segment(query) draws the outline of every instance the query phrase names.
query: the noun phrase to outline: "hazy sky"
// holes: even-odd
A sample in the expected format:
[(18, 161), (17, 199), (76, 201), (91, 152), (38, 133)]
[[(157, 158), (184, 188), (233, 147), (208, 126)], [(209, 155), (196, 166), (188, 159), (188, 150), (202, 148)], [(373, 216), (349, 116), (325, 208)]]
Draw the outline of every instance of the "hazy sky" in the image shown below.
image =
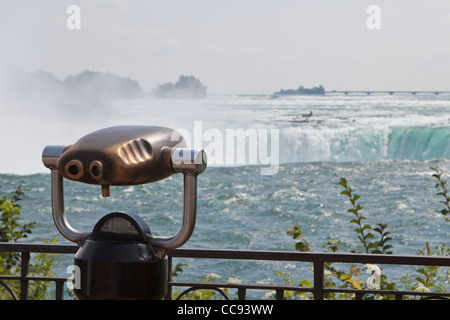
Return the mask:
[[(134, 78), (149, 92), (159, 83), (176, 81), (179, 75), (194, 75), (207, 85), (209, 93), (271, 93), (282, 88), (297, 88), (300, 84), (308, 87), (323, 84), (327, 90), (352, 89), (373, 89), (450, 90), (450, 0), (394, 0), (384, 1), (342, 0), (305, 1), (273, 0), (181, 0), (135, 1), (105, 0), (67, 1), (63, 0), (25, 1), (1, 1), (0, 8), (0, 64), (21, 67), (28, 71), (47, 70), (61, 79), (70, 74), (76, 74), (84, 70), (107, 71)], [(67, 15), (66, 10), (69, 5), (78, 5), (81, 10), (81, 30), (69, 30), (66, 26)], [(368, 29), (366, 22), (370, 15), (366, 11), (369, 5), (379, 5), (381, 29)]]

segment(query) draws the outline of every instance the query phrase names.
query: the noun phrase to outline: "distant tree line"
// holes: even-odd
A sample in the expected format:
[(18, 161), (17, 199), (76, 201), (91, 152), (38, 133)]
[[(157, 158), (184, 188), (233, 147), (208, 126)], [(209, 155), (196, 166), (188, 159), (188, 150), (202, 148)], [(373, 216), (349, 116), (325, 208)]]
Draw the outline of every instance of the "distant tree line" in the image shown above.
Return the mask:
[(86, 70), (75, 76), (69, 76), (64, 79), (64, 86), (72, 93), (83, 94), (89, 96), (98, 96), (114, 98), (120, 98), (124, 99), (129, 98), (137, 98), (142, 96), (143, 92), (141, 87), (137, 81), (127, 77), (121, 77), (109, 72), (104, 73), (91, 71)]
[(130, 78), (122, 77), (116, 75), (109, 72), (101, 72), (85, 70), (77, 75), (71, 75), (62, 80), (57, 79), (51, 72), (39, 71), (30, 73), (17, 69), (10, 71), (8, 81), (3, 84), (0, 89), (6, 91), (10, 94), (20, 96), (24, 95), (32, 99), (57, 99), (63, 97), (70, 99), (83, 100), (87, 99), (118, 98), (133, 98), (140, 97), (143, 93), (142, 89), (137, 81)]
[(286, 89), (288, 90), (281, 89), (280, 91), (273, 93), (276, 95), (323, 95), (325, 94), (325, 90), (323, 86), (321, 85), (318, 87), (314, 87), (310, 89), (308, 88), (304, 88), (304, 86), (301, 86), (297, 89)]

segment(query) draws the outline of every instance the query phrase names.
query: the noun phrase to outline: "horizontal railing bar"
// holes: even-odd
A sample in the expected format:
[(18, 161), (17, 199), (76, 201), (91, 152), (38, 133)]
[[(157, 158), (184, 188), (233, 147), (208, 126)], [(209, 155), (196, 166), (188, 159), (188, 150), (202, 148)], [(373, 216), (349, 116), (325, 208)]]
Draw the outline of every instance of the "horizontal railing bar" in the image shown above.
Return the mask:
[(44, 244), (22, 243), (4, 243), (0, 242), (0, 252), (17, 252), (50, 253), (70, 254), (74, 254), (78, 251), (78, 246), (70, 244)]
[(283, 285), (270, 285), (248, 284), (222, 283), (204, 282), (193, 282), (173, 281), (169, 283), (170, 286), (185, 287), (201, 287), (202, 289), (213, 288), (227, 288), (238, 289), (243, 288), (241, 289), (268, 290), (278, 290), (293, 291), (312, 292), (314, 288), (310, 287), (291, 286)]
[(0, 275), (0, 280), (22, 280), (41, 281), (52, 281), (56, 282), (60, 281), (64, 282), (67, 281), (68, 277), (57, 277), (37, 276), (28, 276), (24, 277), (11, 275)]
[(282, 251), (244, 250), (234, 250), (194, 249), (184, 249), (169, 250), (168, 255), (174, 258), (194, 258), (217, 259), (263, 260), (282, 261), (325, 262), (348, 263), (371, 263), (407, 265), (447, 266), (450, 266), (450, 257), (436, 256), (403, 255), (383, 254), (344, 253), (328, 253), (308, 252)]
[[(330, 253), (308, 252), (284, 251), (244, 250), (220, 249), (222, 250), (206, 249), (190, 249), (181, 248), (169, 251), (168, 255), (172, 257), (183, 258), (231, 259), (250, 260), (294, 261), (315, 262), (335, 262), (348, 263), (352, 262), (363, 263), (375, 263), (392, 264), (411, 265), (450, 266), (450, 257), (435, 256), (402, 255), (382, 254), (346, 253)], [(24, 252), (47, 253), (75, 254), (78, 249), (78, 245), (64, 244), (41, 244), (19, 243), (0, 243), (0, 252)]]
[(422, 296), (446, 296), (450, 297), (450, 292), (437, 292), (415, 291), (411, 291), (405, 290), (407, 291), (397, 290), (378, 290), (360, 289), (338, 288), (322, 288), (323, 292), (329, 292), (352, 293), (361, 293), (365, 295), (369, 294), (390, 295), (400, 295), (404, 296), (406, 295), (411, 296), (409, 295)]
[[(313, 292), (314, 287), (305, 287), (281, 285), (267, 285), (245, 284), (221, 283), (199, 282), (173, 282), (170, 282), (170, 286), (177, 287), (198, 287), (202, 289), (224, 288), (239, 289), (241, 288), (253, 290), (277, 290), (290, 291)], [(370, 294), (389, 295), (397, 295), (408, 296), (412, 295), (419, 296), (435, 296), (450, 297), (450, 292), (426, 292), (394, 290), (376, 290), (360, 289), (338, 288), (322, 288), (323, 292), (347, 293), (356, 294), (362, 294), (366, 295)]]
[[(245, 284), (221, 283), (199, 282), (182, 282), (184, 281), (177, 282), (173, 281), (168, 284), (173, 287), (195, 287), (201, 289), (227, 288), (234, 289), (265, 290), (274, 290), (308, 292), (313, 292), (315, 287), (286, 286), (288, 285), (267, 285)], [(325, 293), (336, 293), (359, 294), (368, 295), (370, 294), (387, 295), (416, 296), (433, 296), (450, 297), (450, 292), (423, 292), (403, 290), (376, 290), (360, 289), (338, 288), (324, 288), (321, 290)]]

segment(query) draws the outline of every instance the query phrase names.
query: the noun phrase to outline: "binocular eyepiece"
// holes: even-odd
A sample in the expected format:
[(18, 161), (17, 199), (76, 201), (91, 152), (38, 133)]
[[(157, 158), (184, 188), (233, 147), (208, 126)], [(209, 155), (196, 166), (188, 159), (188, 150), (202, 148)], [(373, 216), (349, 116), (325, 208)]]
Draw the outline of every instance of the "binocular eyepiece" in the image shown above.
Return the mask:
[(86, 171), (90, 174), (92, 179), (99, 181), (101, 181), (104, 176), (104, 169), (102, 161), (95, 160), (91, 162), (88, 169), (85, 169), (83, 163), (77, 159), (73, 159), (68, 162), (64, 167), (63, 173), (66, 178), (77, 181), (80, 181), (83, 177)]

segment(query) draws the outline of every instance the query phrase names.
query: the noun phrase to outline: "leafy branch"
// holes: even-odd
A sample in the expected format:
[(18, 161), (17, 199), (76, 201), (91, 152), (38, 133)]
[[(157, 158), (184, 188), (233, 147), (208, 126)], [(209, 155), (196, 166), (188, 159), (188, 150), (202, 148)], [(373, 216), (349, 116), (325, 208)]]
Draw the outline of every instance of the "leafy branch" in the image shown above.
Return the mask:
[(392, 251), (388, 251), (388, 250), (393, 248), (392, 245), (391, 245), (387, 243), (393, 239), (390, 236), (389, 238), (390, 232), (384, 230), (388, 227), (388, 224), (383, 224), (379, 223), (381, 224), (377, 224), (377, 227), (372, 229), (376, 232), (379, 233), (381, 237), (379, 241), (376, 243), (379, 248), (381, 248), (381, 250), (379, 249), (375, 249), (371, 252), (373, 253), (384, 254), (392, 254)]
[(295, 249), (300, 252), (306, 252), (311, 251), (310, 248), (310, 243), (306, 241), (298, 225), (296, 225), (291, 228), (287, 230), (287, 235), (292, 236), (293, 240), (300, 240), (295, 244)]
[(446, 185), (447, 185), (447, 180), (443, 179), (443, 172), (440, 171), (438, 167), (431, 167), (429, 168), (435, 172), (436, 173), (431, 176), (438, 180), (438, 182), (435, 186), (435, 188), (439, 191), (435, 194), (441, 196), (445, 199), (444, 200), (439, 202), (443, 204), (444, 204), (446, 208), (442, 209), (441, 212), (446, 218), (447, 221), (450, 221), (450, 199), (449, 190)]
[(353, 189), (349, 186), (345, 178), (341, 178), (338, 184), (342, 186), (345, 189), (340, 193), (347, 196), (352, 206), (347, 212), (351, 213), (356, 217), (349, 222), (357, 225), (357, 227), (354, 231), (358, 234), (358, 238), (363, 245), (365, 249), (366, 253), (370, 253), (370, 250), (380, 251), (376, 242), (371, 242), (368, 240), (374, 238), (374, 234), (371, 232), (372, 228), (369, 224), (362, 223), (367, 219), (359, 213), (363, 208), (357, 201), (360, 197), (359, 195), (355, 194)]

